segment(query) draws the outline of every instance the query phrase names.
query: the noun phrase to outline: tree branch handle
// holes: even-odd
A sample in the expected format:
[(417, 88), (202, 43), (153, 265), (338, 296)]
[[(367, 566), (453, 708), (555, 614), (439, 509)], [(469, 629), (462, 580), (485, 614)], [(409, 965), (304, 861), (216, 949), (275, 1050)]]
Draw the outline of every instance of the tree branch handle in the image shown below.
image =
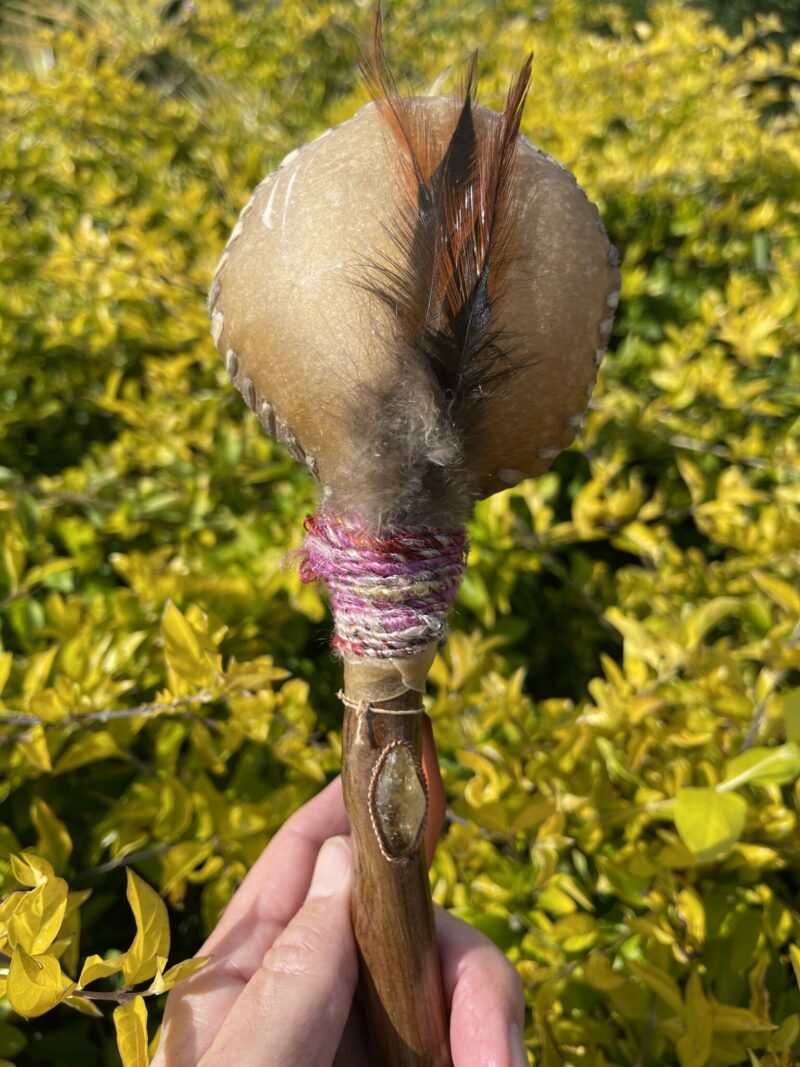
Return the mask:
[(344, 794), (355, 845), (355, 877), (352, 907), (353, 924), (360, 957), (361, 990), (375, 1064), (385, 1067), (452, 1067), (448, 1037), (448, 1028), (423, 840), (428, 788), (421, 768), (422, 718), (419, 693), (408, 692), (375, 706), (348, 699), (345, 703), (343, 765)]

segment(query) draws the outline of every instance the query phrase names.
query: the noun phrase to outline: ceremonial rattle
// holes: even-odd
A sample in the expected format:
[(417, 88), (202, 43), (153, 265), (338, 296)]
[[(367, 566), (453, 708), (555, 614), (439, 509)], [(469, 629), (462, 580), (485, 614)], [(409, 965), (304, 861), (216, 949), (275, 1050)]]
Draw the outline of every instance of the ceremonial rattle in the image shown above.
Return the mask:
[(474, 103), (475, 57), (461, 97), (401, 97), (385, 59), (379, 15), (364, 71), (373, 99), (351, 119), (292, 153), (257, 187), (231, 234), (209, 293), (212, 333), (232, 380), (268, 432), (309, 468), (320, 485), (319, 511), (307, 519), (301, 576), (326, 582), (334, 614), (333, 649), (344, 665), (343, 782), (356, 853), (352, 917), (361, 960), (361, 983), (376, 1064), (386, 1067), (447, 1067), (451, 1062), (423, 841), (428, 795), (421, 763), (422, 694), (463, 574), (467, 547), (464, 523), (474, 501), (541, 473), (572, 440), (582, 420), (612, 326), (620, 285), (617, 261), (593, 205), (567, 170), (518, 134), (532, 65), (530, 56), (511, 84), (502, 115)]

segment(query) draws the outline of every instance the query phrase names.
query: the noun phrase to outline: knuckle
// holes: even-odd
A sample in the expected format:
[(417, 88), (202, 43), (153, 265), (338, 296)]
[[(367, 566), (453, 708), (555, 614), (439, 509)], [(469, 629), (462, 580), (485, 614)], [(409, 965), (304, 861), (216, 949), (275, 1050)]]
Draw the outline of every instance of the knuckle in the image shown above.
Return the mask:
[(485, 1012), (487, 999), (487, 988), (491, 990), (491, 998), (497, 1007), (503, 1004), (511, 1007), (513, 1015), (521, 1014), (524, 1004), (524, 990), (522, 981), (516, 968), (496, 946), (492, 945), (483, 953), (482, 966), (473, 968), (462, 976), (458, 991), (460, 999), (467, 1009), (481, 1015)]
[(300, 915), (286, 927), (266, 953), (262, 962), (262, 969), (273, 974), (301, 975), (308, 976), (321, 972), (324, 959), (324, 925), (321, 918), (313, 913)]

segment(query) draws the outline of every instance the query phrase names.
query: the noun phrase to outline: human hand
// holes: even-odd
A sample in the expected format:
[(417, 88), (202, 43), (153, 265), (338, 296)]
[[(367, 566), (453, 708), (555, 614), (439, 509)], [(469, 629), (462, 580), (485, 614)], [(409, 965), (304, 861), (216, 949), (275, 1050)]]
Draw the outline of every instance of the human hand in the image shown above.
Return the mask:
[[(213, 960), (169, 995), (155, 1067), (376, 1067), (370, 1059), (360, 1004), (354, 999), (358, 973), (357, 953), (350, 920), (351, 854), (341, 783), (339, 777), (287, 821), (252, 868), (198, 955), (211, 955)], [(524, 1009), (521, 984), (515, 969), (491, 942), (467, 924), (437, 908), (436, 922), (445, 997), (449, 1014), (451, 1048), (455, 1067), (523, 1067), (528, 1063), (520, 1035)], [(426, 727), (425, 766), (431, 790), (431, 815), (425, 838), (428, 857), (432, 856), (443, 815), (443, 794), (430, 733)]]

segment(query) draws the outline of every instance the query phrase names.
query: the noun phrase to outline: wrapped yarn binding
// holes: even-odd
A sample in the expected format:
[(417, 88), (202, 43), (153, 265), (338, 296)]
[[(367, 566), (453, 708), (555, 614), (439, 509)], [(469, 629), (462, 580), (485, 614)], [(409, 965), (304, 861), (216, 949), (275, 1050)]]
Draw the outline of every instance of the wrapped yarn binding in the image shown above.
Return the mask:
[(465, 567), (466, 535), (463, 528), (445, 529), (393, 527), (382, 535), (359, 520), (346, 519), (323, 510), (305, 520), (306, 537), (300, 571), (304, 583), (322, 579), (327, 587), (334, 615), (335, 632), (330, 646), (343, 657), (375, 657), (383, 659), (414, 655), (442, 639)]

